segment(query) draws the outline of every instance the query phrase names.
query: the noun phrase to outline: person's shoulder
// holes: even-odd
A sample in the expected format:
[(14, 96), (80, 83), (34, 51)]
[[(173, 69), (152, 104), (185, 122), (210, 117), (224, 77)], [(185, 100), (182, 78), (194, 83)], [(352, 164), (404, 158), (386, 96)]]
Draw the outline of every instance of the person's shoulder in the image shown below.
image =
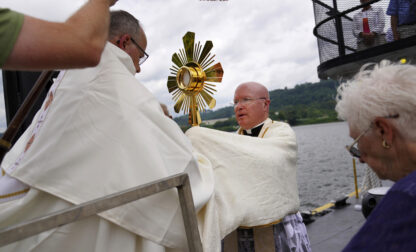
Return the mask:
[(20, 25), (23, 23), (24, 15), (24, 14), (11, 10), (7, 8), (0, 8), (0, 22), (1, 26), (4, 26), (11, 23), (15, 25), (17, 24)]
[(412, 197), (416, 197), (416, 170), (405, 177), (395, 183), (393, 187), (391, 189), (392, 192), (401, 192), (407, 194)]
[(397, 15), (398, 11), (398, 7), (399, 1), (397, 0), (390, 0), (388, 7), (386, 11), (386, 14), (389, 15)]
[(359, 11), (353, 15), (353, 19), (357, 19), (361, 17), (362, 13), (362, 11)]
[(20, 13), (19, 13), (8, 8), (1, 8), (0, 6), (0, 14), (1, 16), (6, 15), (12, 14), (15, 15), (24, 15)]
[(4, 64), (12, 51), (20, 33), (24, 20), (24, 15), (20, 13), (4, 8), (0, 8), (0, 68)]
[(273, 120), (271, 124), (272, 127), (284, 127), (291, 128), (289, 124), (285, 122), (279, 121), (275, 121)]
[(279, 121), (271, 121), (270, 123), (265, 125), (265, 126), (269, 128), (267, 129), (269, 133), (275, 132), (276, 133), (280, 134), (284, 133), (292, 135), (294, 135), (294, 132), (290, 125), (287, 123)]

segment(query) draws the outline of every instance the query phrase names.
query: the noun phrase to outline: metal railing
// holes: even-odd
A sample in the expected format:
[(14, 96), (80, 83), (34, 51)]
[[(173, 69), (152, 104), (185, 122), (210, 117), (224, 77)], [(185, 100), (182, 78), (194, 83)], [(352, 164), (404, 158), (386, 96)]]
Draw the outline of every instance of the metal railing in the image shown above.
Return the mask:
[[(337, 1), (333, 0), (333, 8), (324, 3), (318, 0), (311, 0), (316, 4), (318, 4), (325, 8), (329, 10), (328, 12), (330, 16), (321, 21), (315, 26), (313, 30), (313, 34), (318, 38), (322, 40), (338, 46), (339, 56), (345, 56), (345, 48), (353, 52), (357, 51), (356, 49), (345, 45), (343, 33), (343, 30), (341, 18), (345, 18), (351, 21), (352, 19), (346, 15), (354, 11), (362, 8), (366, 5), (376, 3), (382, 0), (372, 0), (367, 3), (356, 6), (341, 12), (338, 11), (337, 5)], [(335, 41), (322, 35), (318, 33), (318, 28), (331, 20), (335, 20), (337, 37), (337, 41)]]
[(75, 206), (38, 218), (0, 230), (0, 247), (17, 241), (53, 228), (77, 221), (96, 214), (122, 205), (166, 190), (176, 187), (178, 192), (189, 250), (193, 252), (202, 252), (202, 245), (199, 233), (195, 210), (189, 178), (186, 173), (181, 173), (169, 177), (106, 196)]

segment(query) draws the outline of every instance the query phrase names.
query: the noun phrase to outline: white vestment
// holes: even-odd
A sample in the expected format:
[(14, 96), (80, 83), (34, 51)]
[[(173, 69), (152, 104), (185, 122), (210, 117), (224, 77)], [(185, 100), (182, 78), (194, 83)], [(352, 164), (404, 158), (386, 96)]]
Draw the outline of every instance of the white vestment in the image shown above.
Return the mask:
[(208, 158), (213, 166), (215, 185), (214, 194), (207, 204), (198, 214), (203, 243), (204, 251), (216, 252), (221, 250), (220, 240), (239, 226), (257, 226), (272, 223), (290, 214), (297, 213), (299, 206), (299, 201), (296, 174), (297, 147), (295, 134), (288, 124), (280, 122), (273, 122), (268, 118), (259, 135), (264, 138), (251, 137), (199, 127), (193, 127), (185, 133), (190, 139), (195, 150)]
[[(59, 78), (55, 82), (42, 107), (35, 117), (32, 123), (5, 158), (1, 165), (8, 176), (30, 186), (30, 191), (22, 198), (0, 204), (0, 227), (2, 228), (67, 207), (95, 199), (185, 171), (189, 173), (196, 209), (201, 208), (210, 197), (213, 191), (213, 177), (209, 162), (203, 159), (199, 168), (193, 155), (191, 144), (174, 121), (164, 115), (158, 102), (150, 92), (134, 78), (135, 69), (130, 56), (112, 44), (107, 43), (98, 66), (92, 68), (72, 70), (61, 73)], [(167, 247), (187, 250), (186, 238), (176, 189), (172, 189), (107, 211), (95, 216), (51, 230), (1, 248), (2, 251), (156, 251), (152, 248), (146, 248), (142, 241), (149, 240)]]

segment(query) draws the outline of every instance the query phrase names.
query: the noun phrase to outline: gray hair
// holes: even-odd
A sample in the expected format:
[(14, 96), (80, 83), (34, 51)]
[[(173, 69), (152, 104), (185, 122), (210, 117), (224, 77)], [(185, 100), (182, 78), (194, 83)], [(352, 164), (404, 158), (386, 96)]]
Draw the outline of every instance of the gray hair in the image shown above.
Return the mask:
[(393, 120), (394, 124), (401, 133), (412, 141), (416, 141), (416, 67), (411, 65), (394, 64), (387, 61), (383, 61), (378, 64), (368, 64), (363, 66), (360, 71), (352, 80), (340, 85), (336, 99), (337, 101), (336, 110), (340, 119), (347, 120), (350, 126), (362, 132), (368, 128), (373, 120), (377, 117), (384, 117), (393, 116), (398, 114), (399, 118)]
[(118, 36), (125, 34), (129, 34), (132, 36), (138, 36), (140, 33), (141, 26), (138, 19), (137, 20), (134, 16), (127, 12), (122, 10), (117, 10), (119, 11), (111, 11), (110, 14), (110, 22), (109, 35), (109, 39), (113, 39), (111, 38)]

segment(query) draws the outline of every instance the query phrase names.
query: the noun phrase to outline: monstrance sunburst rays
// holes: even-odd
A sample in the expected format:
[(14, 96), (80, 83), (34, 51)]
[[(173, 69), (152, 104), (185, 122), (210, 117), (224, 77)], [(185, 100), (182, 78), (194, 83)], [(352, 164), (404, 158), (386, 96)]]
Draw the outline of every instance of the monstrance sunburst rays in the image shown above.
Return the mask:
[(216, 100), (212, 96), (215, 91), (215, 84), (208, 82), (222, 82), (223, 70), (220, 62), (213, 65), (215, 55), (211, 55), (210, 51), (213, 47), (212, 41), (206, 41), (204, 46), (199, 42), (196, 44), (194, 43), (195, 33), (191, 32), (187, 32), (183, 38), (184, 48), (179, 50), (179, 53), (172, 54), (172, 62), (174, 63), (170, 69), (173, 76), (168, 77), (167, 85), (169, 93), (172, 93), (175, 102), (174, 109), (177, 114), (182, 109), (184, 113), (189, 112), (189, 123), (193, 126), (197, 126), (201, 123), (201, 119), (199, 111), (205, 111), (205, 107), (214, 108), (216, 104)]

